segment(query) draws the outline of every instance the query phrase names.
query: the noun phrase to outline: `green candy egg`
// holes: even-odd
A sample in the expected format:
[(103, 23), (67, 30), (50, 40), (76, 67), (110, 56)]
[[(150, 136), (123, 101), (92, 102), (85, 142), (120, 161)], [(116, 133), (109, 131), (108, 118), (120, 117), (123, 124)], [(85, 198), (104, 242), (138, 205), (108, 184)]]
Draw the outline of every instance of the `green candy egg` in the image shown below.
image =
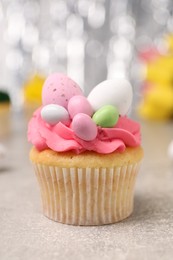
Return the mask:
[(117, 122), (119, 118), (119, 114), (117, 108), (115, 106), (109, 105), (105, 105), (95, 112), (92, 118), (94, 122), (98, 125), (102, 127), (109, 128), (113, 127)]

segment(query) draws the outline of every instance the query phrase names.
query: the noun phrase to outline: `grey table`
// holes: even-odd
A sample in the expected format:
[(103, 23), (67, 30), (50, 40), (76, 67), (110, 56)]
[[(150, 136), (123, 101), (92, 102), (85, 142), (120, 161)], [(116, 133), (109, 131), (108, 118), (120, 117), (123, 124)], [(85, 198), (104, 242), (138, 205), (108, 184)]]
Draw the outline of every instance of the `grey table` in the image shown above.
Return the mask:
[(34, 173), (28, 158), (28, 153), (30, 146), (26, 140), (26, 116), (20, 114), (18, 115), (6, 115), (4, 119), (0, 118), (1, 125), (0, 140), (6, 147), (8, 152), (6, 158), (0, 160), (0, 259), (5, 260), (9, 259), (16, 260), (29, 260), (80, 259), (110, 259), (125, 260), (161, 259), (164, 260), (173, 259), (173, 167), (167, 155), (167, 148), (169, 143), (173, 137), (173, 126), (172, 122), (156, 123), (142, 122), (143, 145), (145, 150), (145, 157), (137, 182), (135, 193), (135, 204), (134, 211), (131, 217), (117, 224), (95, 227), (80, 227), (64, 225), (51, 221), (42, 215), (39, 191)]

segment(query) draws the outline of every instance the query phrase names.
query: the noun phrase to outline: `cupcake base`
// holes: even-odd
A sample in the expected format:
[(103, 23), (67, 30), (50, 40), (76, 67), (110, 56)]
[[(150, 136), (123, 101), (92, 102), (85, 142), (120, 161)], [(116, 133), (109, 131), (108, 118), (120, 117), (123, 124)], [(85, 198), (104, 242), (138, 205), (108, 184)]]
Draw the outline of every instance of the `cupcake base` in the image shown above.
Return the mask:
[(115, 223), (128, 217), (133, 211), (133, 196), (136, 177), (139, 170), (141, 160), (134, 162), (128, 162), (123, 165), (111, 167), (101, 167), (97, 168), (91, 167), (82, 168), (72, 167), (73, 168), (65, 167), (61, 167), (54, 165), (48, 165), (38, 162), (33, 162), (36, 175), (40, 188), (44, 215), (55, 221), (67, 224), (78, 225), (99, 225)]

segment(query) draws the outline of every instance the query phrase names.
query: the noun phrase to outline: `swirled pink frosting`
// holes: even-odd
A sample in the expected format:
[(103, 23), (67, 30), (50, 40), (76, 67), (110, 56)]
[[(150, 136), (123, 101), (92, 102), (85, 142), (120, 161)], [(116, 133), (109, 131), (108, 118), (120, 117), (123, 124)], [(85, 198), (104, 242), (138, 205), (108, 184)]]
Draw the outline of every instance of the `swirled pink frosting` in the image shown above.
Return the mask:
[(40, 114), (41, 108), (38, 108), (34, 113), (32, 118), (29, 123), (28, 128), (28, 141), (32, 143), (39, 151), (49, 148), (55, 151), (59, 152), (63, 152), (71, 150), (78, 154), (87, 150), (89, 151), (93, 151), (104, 154), (107, 154), (115, 151), (122, 152), (124, 151), (126, 147), (135, 147), (140, 145), (141, 138), (140, 131), (140, 125), (136, 122), (130, 119), (125, 116), (119, 118), (118, 122), (115, 127), (111, 128), (104, 128), (98, 127), (98, 133), (96, 138), (92, 141), (86, 141), (82, 140), (75, 135), (71, 128), (66, 126), (60, 122), (54, 126), (52, 126), (43, 121)]

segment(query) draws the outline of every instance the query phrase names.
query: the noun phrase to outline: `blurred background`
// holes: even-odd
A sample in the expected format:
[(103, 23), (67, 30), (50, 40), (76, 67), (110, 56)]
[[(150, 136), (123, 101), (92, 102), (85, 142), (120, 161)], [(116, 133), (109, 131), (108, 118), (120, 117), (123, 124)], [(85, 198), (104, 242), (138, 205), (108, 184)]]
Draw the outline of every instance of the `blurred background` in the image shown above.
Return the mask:
[[(132, 82), (135, 96), (135, 102), (144, 98), (147, 103), (146, 92), (148, 85), (165, 85), (165, 76), (167, 85), (172, 85), (173, 77), (173, 61), (171, 49), (173, 26), (173, 0), (78, 0), (74, 1), (70, 0), (0, 0), (0, 94), (2, 100), (4, 93), (8, 93), (13, 110), (21, 110), (26, 103), (40, 103), (40, 99), (41, 87), (47, 75), (53, 72), (62, 72), (67, 74), (75, 80), (84, 90), (87, 95), (95, 85), (107, 78), (119, 78), (126, 77)], [(169, 101), (169, 107), (160, 101), (160, 96), (156, 98), (149, 94), (149, 103), (145, 104), (141, 109), (141, 116), (154, 118), (158, 116), (149, 116), (153, 110), (153, 103), (162, 107), (166, 112), (161, 118), (170, 117), (173, 109), (172, 95)], [(161, 65), (153, 67), (148, 65), (153, 64), (153, 60), (157, 65), (161, 58), (167, 56), (172, 58), (166, 61), (161, 60)], [(169, 74), (158, 76), (168, 63)], [(167, 95), (169, 98), (171, 90)], [(167, 87), (164, 86), (164, 93)], [(158, 91), (154, 89), (157, 95)], [(149, 66), (149, 73), (147, 69)]]

